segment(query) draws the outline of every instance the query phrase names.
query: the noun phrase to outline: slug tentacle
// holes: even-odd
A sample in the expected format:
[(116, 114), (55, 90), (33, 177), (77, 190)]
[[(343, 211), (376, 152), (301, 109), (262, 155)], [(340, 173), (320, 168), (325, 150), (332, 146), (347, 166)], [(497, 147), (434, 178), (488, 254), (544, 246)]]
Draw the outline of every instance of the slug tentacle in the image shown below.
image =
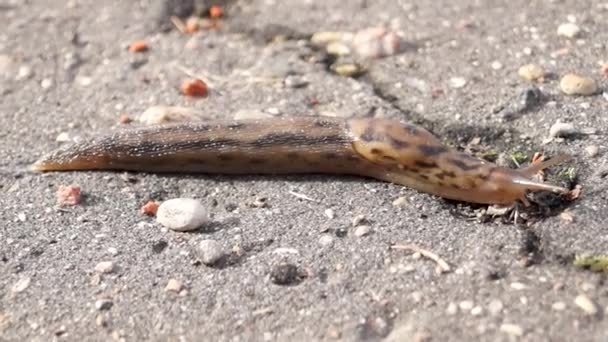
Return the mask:
[(527, 191), (551, 191), (564, 194), (568, 189), (532, 181), (531, 177), (538, 171), (568, 160), (562, 156), (518, 170), (507, 169), (443, 146), (439, 140), (424, 128), (390, 119), (354, 119), (302, 117), (257, 120), (202, 122), (139, 128), (122, 131), (64, 147), (44, 157), (31, 167), (37, 171), (99, 170), (119, 170), (157, 172), (218, 173), (263, 173), (267, 174), (288, 173), (323, 173), (360, 175), (400, 184), (425, 192), (451, 199), (484, 204), (510, 204), (524, 198)]

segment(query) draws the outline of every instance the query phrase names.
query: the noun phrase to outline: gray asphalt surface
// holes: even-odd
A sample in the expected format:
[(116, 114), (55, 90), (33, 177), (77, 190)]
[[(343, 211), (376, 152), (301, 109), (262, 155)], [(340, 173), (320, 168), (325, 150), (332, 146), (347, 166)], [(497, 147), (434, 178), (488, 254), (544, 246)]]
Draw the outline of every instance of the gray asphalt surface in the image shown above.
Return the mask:
[[(608, 99), (600, 94), (587, 97), (565, 96), (559, 92), (559, 76), (571, 71), (594, 78), (603, 90), (608, 84), (600, 73), (600, 61), (608, 62), (608, 5), (603, 1), (387, 1), (238, 1), (226, 5), (225, 28), (189, 36), (175, 30), (157, 31), (160, 1), (0, 1), (0, 275), (0, 341), (99, 340), (176, 340), (284, 341), (288, 340), (495, 341), (600, 341), (608, 338), (606, 275), (573, 267), (573, 256), (607, 254), (606, 145)], [(528, 223), (517, 225), (502, 219), (479, 220), (475, 216), (483, 207), (454, 203), (399, 186), (356, 177), (300, 176), (187, 176), (93, 172), (33, 174), (22, 168), (61, 144), (54, 140), (63, 131), (71, 137), (85, 137), (120, 128), (117, 117), (124, 112), (134, 117), (153, 105), (174, 105), (194, 108), (207, 118), (230, 118), (238, 110), (259, 110), (286, 115), (365, 115), (395, 117), (424, 124), (453, 145), (466, 149), (474, 139), (507, 162), (512, 151), (572, 154), (582, 194), (576, 201), (552, 208), (549, 215), (528, 214)], [(336, 75), (310, 57), (318, 55), (305, 40), (316, 31), (354, 31), (383, 24), (395, 27), (409, 47), (401, 54), (372, 61), (367, 74), (356, 79)], [(213, 217), (215, 228), (191, 233), (168, 232), (138, 210), (149, 199), (164, 200), (177, 197), (200, 198)], [(516, 75), (519, 66), (534, 62), (554, 74), (538, 85), (545, 100), (514, 120), (506, 121), (496, 111), (531, 85)], [(208, 99), (192, 100), (179, 94), (185, 70), (217, 80)], [(217, 240), (229, 255), (213, 268), (200, 263), (196, 247), (203, 238)], [(597, 132), (543, 144), (553, 123), (559, 119)], [(451, 265), (452, 272), (436, 274), (434, 261), (389, 246), (407, 242), (436, 253)], [(85, 197), (79, 206), (57, 208), (55, 194), (59, 185), (78, 184)], [(573, 19), (583, 30), (577, 39), (558, 37), (557, 26)], [(363, 214), (373, 229), (369, 235), (356, 237), (351, 220)], [(296, 266), (297, 274), (285, 286), (275, 282), (285, 263)], [(146, 38), (151, 50), (140, 55), (127, 52), (129, 42)], [(283, 80), (290, 74), (307, 80), (307, 87), (284, 87)], [(117, 269), (101, 276), (93, 269), (101, 261), (112, 261)], [(433, 96), (411, 86), (414, 79), (442, 91)], [(180, 294), (164, 290), (170, 278), (183, 282)], [(463, 77), (468, 84), (458, 89), (448, 86), (451, 78)], [(585, 151), (590, 146), (599, 146), (599, 155), (590, 158)], [(249, 204), (265, 197), (266, 208)], [(559, 216), (564, 210), (573, 217), (573, 223)], [(405, 205), (394, 206), (393, 201), (405, 196)], [(293, 193), (304, 194), (315, 201), (298, 198)], [(503, 68), (491, 67), (496, 60)]]

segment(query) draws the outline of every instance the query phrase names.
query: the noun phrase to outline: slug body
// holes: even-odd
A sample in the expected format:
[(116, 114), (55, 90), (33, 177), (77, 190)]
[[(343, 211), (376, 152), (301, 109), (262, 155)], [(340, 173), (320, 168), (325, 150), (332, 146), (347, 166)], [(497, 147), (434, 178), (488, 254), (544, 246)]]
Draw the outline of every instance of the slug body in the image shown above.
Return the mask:
[(530, 178), (538, 171), (564, 161), (567, 157), (559, 157), (519, 170), (500, 167), (488, 162), (447, 148), (429, 132), (421, 127), (388, 119), (352, 119), (300, 117), (244, 121), (199, 122), (146, 127), (126, 130), (67, 146), (49, 154), (33, 165), (35, 171), (105, 170), (184, 173), (220, 173), (231, 174), (260, 173), (264, 174), (319, 173), (360, 175), (400, 184), (449, 199), (484, 204), (511, 204), (518, 199), (526, 203), (525, 194), (529, 191), (545, 190), (566, 194), (567, 189), (534, 181)]

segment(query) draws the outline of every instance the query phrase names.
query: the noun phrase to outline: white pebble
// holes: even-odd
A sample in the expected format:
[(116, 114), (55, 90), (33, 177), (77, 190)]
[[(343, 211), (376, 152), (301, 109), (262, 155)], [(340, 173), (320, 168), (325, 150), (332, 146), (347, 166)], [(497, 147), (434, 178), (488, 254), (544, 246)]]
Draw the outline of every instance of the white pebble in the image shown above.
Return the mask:
[(455, 315), (458, 311), (458, 307), (455, 302), (450, 302), (447, 308), (446, 309), (446, 314), (451, 315)]
[(596, 83), (593, 79), (575, 74), (570, 73), (563, 76), (560, 82), (560, 88), (563, 93), (569, 95), (581, 95), (585, 96), (592, 95), (596, 93), (598, 89)]
[(218, 242), (214, 240), (207, 239), (203, 240), (199, 243), (199, 249), (201, 260), (205, 265), (213, 265), (224, 256), (224, 252), (222, 246)]
[(528, 287), (524, 284), (519, 282), (514, 282), (510, 284), (510, 287), (515, 290), (523, 290), (527, 288)]
[(165, 288), (166, 291), (176, 292), (180, 292), (181, 291), (183, 287), (183, 283), (181, 281), (172, 278), (172, 279), (169, 280)]
[(506, 323), (505, 323), (500, 326), (500, 331), (517, 337), (522, 336), (524, 332), (522, 328), (518, 325)]
[(490, 313), (490, 314), (495, 316), (500, 314), (502, 312), (503, 308), (503, 304), (500, 300), (496, 299), (492, 299), (488, 305), (488, 310)]
[(477, 306), (472, 309), (471, 310), (471, 315), (476, 316), (478, 316), (482, 314), (483, 312), (483, 308), (481, 306)]
[(361, 56), (365, 58), (379, 58), (393, 55), (399, 52), (401, 43), (400, 37), (395, 33), (383, 27), (372, 27), (357, 32), (354, 37), (352, 44), (356, 52)]
[(596, 145), (590, 145), (586, 147), (585, 146), (585, 151), (589, 157), (594, 157), (598, 155), (599, 151), (599, 147)]
[(253, 110), (247, 109), (237, 110), (233, 115), (233, 118), (238, 121), (240, 120), (257, 119), (261, 119), (270, 118), (274, 115), (269, 114), (271, 113), (266, 113), (260, 110), (252, 109)]
[(499, 61), (496, 60), (491, 63), (491, 68), (495, 70), (499, 70), (503, 68), (503, 64)]
[(119, 254), (117, 253), (119, 253), (117, 249), (113, 247), (109, 247), (107, 250), (110, 255), (115, 256)]
[(31, 282), (31, 278), (29, 277), (24, 277), (20, 279), (11, 287), (11, 291), (14, 293), (18, 293), (22, 292), (28, 288)]
[(100, 299), (96, 301), (95, 302), (95, 308), (99, 311), (103, 310), (107, 310), (111, 308), (113, 304), (113, 302), (109, 299)]
[(53, 81), (50, 79), (46, 78), (41, 81), (40, 86), (44, 89), (48, 89), (53, 86)]
[(450, 87), (456, 89), (462, 88), (467, 85), (467, 80), (463, 77), (451, 77), (448, 83)]
[(71, 139), (68, 133), (67, 132), (63, 132), (59, 134), (58, 135), (55, 140), (57, 141), (55, 142), (69, 142)]
[(200, 201), (189, 198), (177, 198), (162, 202), (158, 209), (156, 221), (162, 225), (174, 231), (191, 231), (199, 228), (209, 222), (207, 211)]
[(31, 77), (33, 73), (31, 67), (27, 65), (23, 65), (19, 68), (18, 73), (16, 79), (19, 80), (23, 80), (27, 79)]
[(114, 263), (111, 261), (102, 261), (104, 262), (99, 262), (95, 267), (95, 271), (99, 273), (103, 273), (105, 274), (110, 273), (114, 271)]
[(328, 246), (332, 245), (334, 240), (332, 236), (327, 234), (323, 234), (319, 239), (319, 243), (323, 246)]
[(463, 311), (470, 311), (474, 306), (474, 302), (470, 300), (464, 300), (466, 301), (461, 301), (459, 304), (459, 308)]
[(593, 315), (597, 314), (598, 310), (597, 306), (593, 302), (589, 297), (583, 294), (576, 296), (574, 303), (578, 306), (587, 314), (589, 315)]
[(566, 304), (563, 302), (559, 301), (552, 304), (552, 309), (555, 311), (562, 311), (566, 309)]
[(170, 106), (152, 106), (145, 110), (138, 119), (139, 122), (147, 125), (151, 125), (175, 122), (183, 122), (196, 121), (197, 118), (193, 109), (184, 107)]
[(528, 64), (521, 66), (518, 70), (518, 75), (522, 78), (529, 81), (540, 81), (544, 78), (545, 74), (545, 72), (543, 68), (539, 65), (535, 64)]
[(367, 235), (371, 232), (371, 227), (368, 225), (360, 225), (355, 228), (354, 235), (358, 237), (361, 237)]
[(329, 208), (330, 209), (326, 209), (324, 213), (325, 213), (326, 217), (330, 218), (328, 219), (333, 219), (335, 217), (335, 213), (334, 210), (333, 210)]
[(560, 25), (559, 24), (557, 31), (557, 35), (569, 38), (574, 38), (578, 36), (579, 35), (581, 30), (579, 26), (573, 23), (564, 23)]
[(563, 123), (558, 121), (553, 125), (551, 126), (550, 131), (550, 136), (554, 138), (555, 137), (564, 137), (573, 135), (579, 133), (579, 132), (572, 123)]

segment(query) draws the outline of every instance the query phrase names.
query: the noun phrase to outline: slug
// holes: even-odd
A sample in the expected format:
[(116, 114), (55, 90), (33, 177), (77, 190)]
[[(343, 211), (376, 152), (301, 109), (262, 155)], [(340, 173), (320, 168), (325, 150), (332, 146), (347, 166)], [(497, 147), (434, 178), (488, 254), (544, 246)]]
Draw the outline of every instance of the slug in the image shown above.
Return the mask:
[(567, 160), (568, 156), (561, 156), (517, 170), (503, 167), (445, 147), (436, 137), (422, 127), (389, 119), (356, 118), (352, 119), (305, 117), (236, 121), (194, 122), (129, 129), (60, 148), (39, 160), (31, 167), (36, 171), (111, 170), (182, 173), (265, 174), (314, 173), (359, 175), (404, 185), (417, 190), (449, 199), (473, 203), (510, 205), (519, 200), (528, 205), (525, 195), (529, 191), (549, 191), (565, 195), (568, 189), (531, 180), (537, 172)]

